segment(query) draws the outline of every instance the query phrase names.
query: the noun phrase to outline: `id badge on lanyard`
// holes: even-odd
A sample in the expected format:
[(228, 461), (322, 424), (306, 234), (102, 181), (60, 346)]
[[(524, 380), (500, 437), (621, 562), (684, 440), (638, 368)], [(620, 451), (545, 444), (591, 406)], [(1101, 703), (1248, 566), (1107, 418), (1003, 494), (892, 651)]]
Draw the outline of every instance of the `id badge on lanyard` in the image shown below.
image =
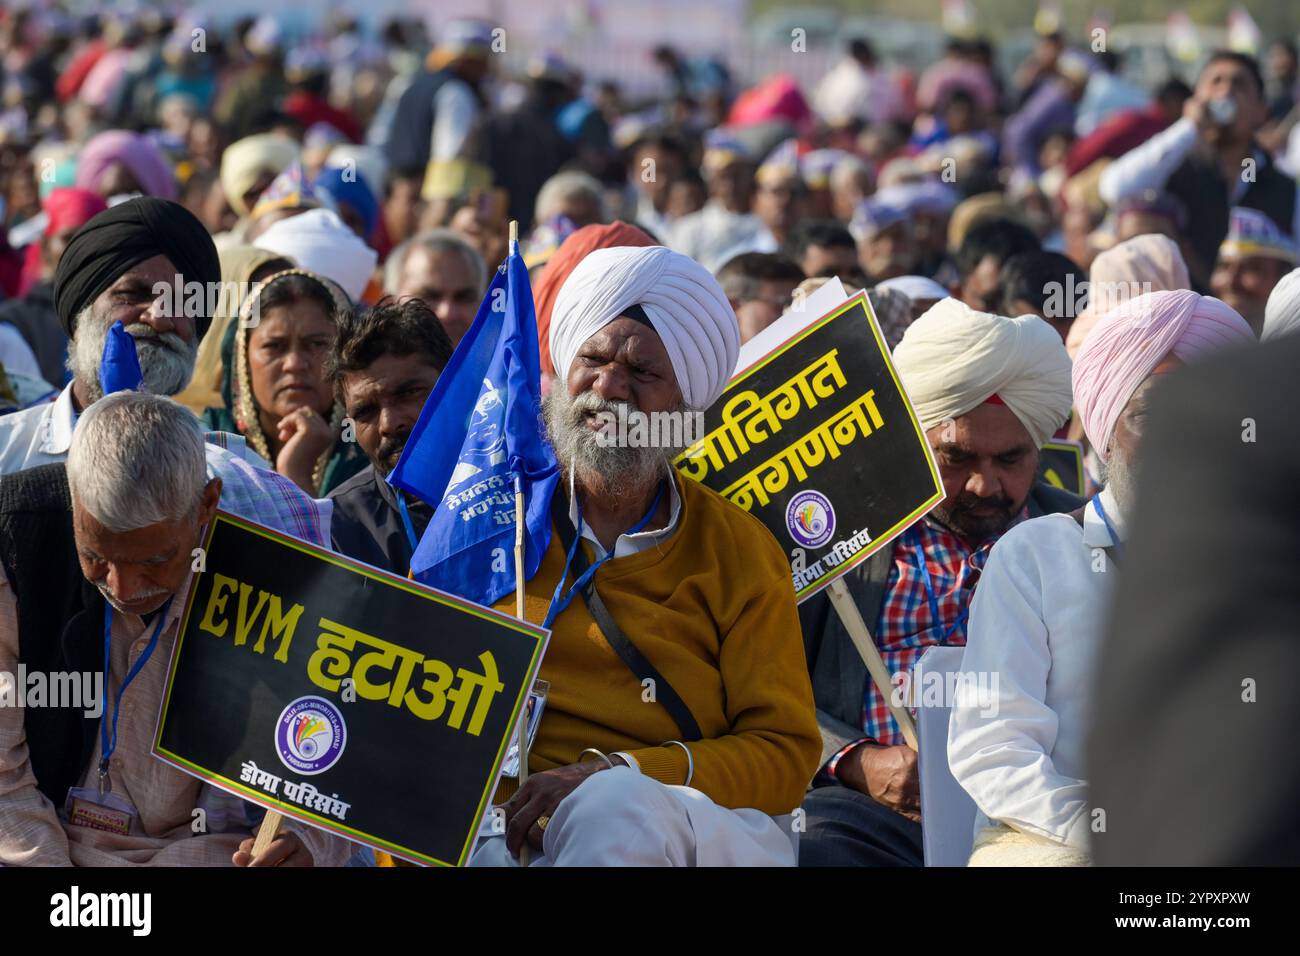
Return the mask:
[[(526, 727), (526, 736), (530, 752), (534, 742), (544, 709), (550, 686), (548, 681), (536, 679), (525, 704), (527, 714)], [(502, 764), (501, 776), (517, 780), (519, 769), (519, 751), (517, 735), (513, 735), (512, 741)]]
[(64, 812), (69, 825), (126, 835), (136, 830), (137, 811), (131, 803), (122, 797), (111, 792), (101, 792), (92, 788), (73, 787), (69, 789), (65, 803)]
[[(131, 833), (138, 816), (137, 811), (129, 801), (113, 792), (109, 768), (111, 758), (117, 748), (117, 722), (123, 697), (127, 689), (151, 657), (156, 647), (171, 604), (170, 598), (158, 613), (158, 620), (146, 648), (128, 672), (117, 694), (110, 720), (106, 714), (100, 718), (101, 749), (97, 789), (74, 787), (69, 789), (64, 809), (69, 824), (124, 835)], [(105, 602), (104, 621), (104, 688), (108, 688), (110, 667), (112, 606)]]

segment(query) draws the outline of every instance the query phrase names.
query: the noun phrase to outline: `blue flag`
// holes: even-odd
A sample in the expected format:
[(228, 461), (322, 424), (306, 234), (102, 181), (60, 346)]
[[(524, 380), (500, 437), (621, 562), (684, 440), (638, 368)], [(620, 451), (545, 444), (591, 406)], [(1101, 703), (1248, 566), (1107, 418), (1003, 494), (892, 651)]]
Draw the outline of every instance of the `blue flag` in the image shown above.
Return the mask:
[(515, 483), (520, 483), (525, 495), (525, 579), (534, 576), (551, 539), (550, 502), (559, 479), (558, 462), (540, 427), (540, 361), (534, 304), (528, 274), (515, 241), (503, 266), (498, 268), (473, 323), (440, 376), (388, 481), (433, 506), (434, 513), (412, 557), (411, 570), (416, 580), (487, 606), (515, 590)]
[(100, 373), (100, 382), (103, 393), (107, 395), (119, 391), (137, 391), (143, 383), (143, 376), (139, 363), (134, 338), (126, 332), (122, 322), (117, 320), (109, 329), (101, 358)]

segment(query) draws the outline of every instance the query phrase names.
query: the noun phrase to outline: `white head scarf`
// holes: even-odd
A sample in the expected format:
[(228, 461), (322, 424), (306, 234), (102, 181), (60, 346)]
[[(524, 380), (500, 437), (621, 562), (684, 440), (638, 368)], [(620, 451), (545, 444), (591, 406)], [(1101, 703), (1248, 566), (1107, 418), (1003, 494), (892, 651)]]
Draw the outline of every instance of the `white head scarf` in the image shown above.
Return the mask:
[(1271, 292), (1266, 304), (1261, 340), (1268, 341), (1300, 330), (1300, 267), (1282, 277)]
[(957, 298), (946, 298), (935, 304), (910, 326), (892, 356), (924, 429), (966, 414), (996, 394), (1025, 427), (1035, 444), (1040, 447), (1066, 421), (1071, 409), (1071, 364), (1059, 335), (1048, 323), (1033, 314), (1011, 318), (975, 311)]
[(739, 353), (739, 326), (735, 315), (717, 280), (695, 260), (662, 246), (600, 248), (587, 255), (563, 284), (555, 301), (550, 332), (550, 349), (557, 376), (564, 380), (579, 349), (591, 336), (635, 305), (640, 305), (667, 349), (684, 402), (693, 409), (706, 410), (721, 394), (735, 369)]
[(277, 221), (258, 237), (253, 245), (287, 257), (303, 268), (332, 280), (344, 290), (352, 302), (357, 302), (367, 287), (377, 262), (377, 253), (369, 247), (332, 210), (317, 208)]

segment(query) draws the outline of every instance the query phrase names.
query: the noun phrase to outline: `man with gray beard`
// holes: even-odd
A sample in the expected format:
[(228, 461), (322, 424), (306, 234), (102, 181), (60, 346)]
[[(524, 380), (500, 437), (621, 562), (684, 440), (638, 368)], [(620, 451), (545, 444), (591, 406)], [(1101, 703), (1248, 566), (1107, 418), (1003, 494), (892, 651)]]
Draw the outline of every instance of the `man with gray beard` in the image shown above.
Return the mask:
[[(678, 440), (622, 445), (608, 430), (611, 415), (658, 415), (704, 409), (717, 400), (734, 369), (739, 349), (739, 325), (718, 283), (700, 264), (665, 247), (604, 248), (587, 255), (565, 282), (555, 303), (549, 343), (557, 377), (543, 408), (546, 428), (564, 473), (552, 503), (552, 541), (525, 594), (525, 617), (552, 630), (540, 675), (552, 688), (529, 754), (530, 775), (522, 787), (501, 781), (505, 834), (483, 839), (472, 858), (472, 865), (513, 865), (525, 844), (533, 849), (529, 865), (795, 865), (792, 817), (816, 766), (820, 747), (787, 560), (776, 540), (755, 518), (699, 483), (680, 477), (668, 463), (682, 447)], [(513, 615), (513, 593), (496, 606)]]
[(1133, 512), (1135, 468), (1140, 464), (1143, 426), (1151, 392), (1165, 373), (1228, 345), (1252, 343), (1254, 335), (1244, 319), (1221, 301), (1184, 290), (1144, 294), (1105, 314), (1085, 341), (1072, 368), (1074, 403), (1091, 444), (1104, 461), (1108, 484), (1083, 510), (1028, 520), (1008, 531), (992, 549), (973, 600), (962, 672), (996, 677), (997, 699), (989, 702), (970, 690), (958, 690), (950, 718), (948, 754), (951, 771), (978, 806), (971, 865), (1088, 865), (1094, 821), (1084, 771), (1084, 747), (1091, 728), (1092, 676), (1111, 588), (1124, 567), (1123, 549)]
[[(214, 244), (201, 222), (178, 203), (141, 196), (119, 204), (91, 218), (71, 237), (55, 272), (54, 287), (55, 309), (70, 339), (68, 367), (74, 377), (54, 402), (0, 418), (0, 475), (65, 460), (78, 415), (104, 395), (99, 378), (100, 362), (109, 328), (119, 320), (134, 339), (146, 391), (171, 396), (184, 389), (192, 373), (197, 345), (211, 322), (207, 307), (220, 280), (220, 265)], [(176, 305), (196, 300), (190, 293), (195, 287), (203, 289), (198, 315)]]

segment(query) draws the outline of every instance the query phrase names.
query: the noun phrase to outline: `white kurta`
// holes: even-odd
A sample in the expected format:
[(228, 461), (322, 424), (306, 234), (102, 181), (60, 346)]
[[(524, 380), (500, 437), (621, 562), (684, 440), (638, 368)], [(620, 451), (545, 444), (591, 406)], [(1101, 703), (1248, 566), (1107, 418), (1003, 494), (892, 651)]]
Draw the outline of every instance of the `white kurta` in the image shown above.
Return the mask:
[[(1091, 825), (1084, 760), (1092, 699), (1092, 675), (1105, 621), (1108, 598), (1118, 572), (1107, 547), (1114, 542), (1091, 502), (1082, 529), (1070, 515), (1056, 514), (1029, 520), (1008, 531), (992, 549), (973, 600), (962, 671), (978, 675), (972, 686), (997, 687), (991, 701), (958, 691), (950, 717), (948, 753), (952, 774), (977, 804), (976, 833), (995, 822), (1086, 850)], [(1120, 538), (1124, 536), (1118, 507), (1108, 490), (1102, 491), (1102, 503)]]

